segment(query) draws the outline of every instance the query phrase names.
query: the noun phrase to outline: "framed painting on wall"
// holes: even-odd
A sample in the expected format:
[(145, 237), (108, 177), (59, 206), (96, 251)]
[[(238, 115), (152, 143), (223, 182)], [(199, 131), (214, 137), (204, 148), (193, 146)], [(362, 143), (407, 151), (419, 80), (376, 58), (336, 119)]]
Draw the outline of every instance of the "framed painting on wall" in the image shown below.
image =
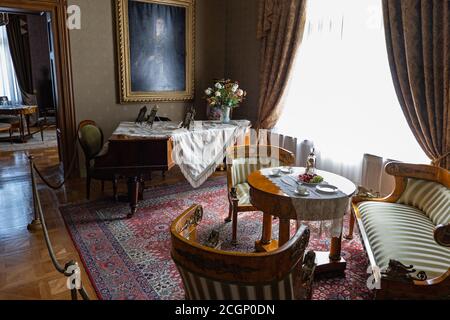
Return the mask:
[(195, 30), (195, 0), (116, 0), (117, 45), (119, 65), (120, 103), (163, 101), (182, 101), (194, 99), (194, 52)]

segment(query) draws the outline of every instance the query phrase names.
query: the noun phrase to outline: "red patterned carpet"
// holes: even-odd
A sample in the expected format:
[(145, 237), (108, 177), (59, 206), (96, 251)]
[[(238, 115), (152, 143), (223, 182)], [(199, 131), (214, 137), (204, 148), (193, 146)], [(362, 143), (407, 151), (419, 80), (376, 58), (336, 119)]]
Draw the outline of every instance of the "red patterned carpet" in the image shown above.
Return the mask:
[[(194, 190), (186, 183), (155, 188), (145, 192), (145, 201), (140, 202), (140, 211), (131, 219), (125, 219), (130, 207), (124, 203), (118, 204), (107, 200), (66, 206), (61, 208), (61, 212), (94, 286), (100, 299), (113, 300), (135, 299), (154, 300), (175, 300), (184, 298), (183, 286), (175, 266), (170, 257), (170, 223), (179, 215), (193, 204), (204, 205), (205, 215), (200, 228), (200, 237), (206, 237), (212, 229), (219, 230), (223, 249), (232, 249), (242, 251), (253, 251), (254, 241), (258, 239), (261, 233), (262, 213), (255, 212), (239, 215), (239, 245), (236, 249), (230, 245), (231, 235), (231, 225), (223, 222), (228, 210), (225, 178), (211, 178), (200, 189)], [(321, 300), (326, 299), (342, 300), (349, 299), (371, 299), (372, 295), (366, 287), (367, 273), (367, 259), (357, 234), (353, 241), (343, 240), (343, 255), (348, 263), (345, 278), (315, 279), (313, 299)], [(310, 227), (312, 231), (309, 249), (322, 250), (328, 249), (329, 239), (325, 236), (320, 237), (319, 224), (314, 222)], [(278, 228), (274, 225), (274, 235)]]

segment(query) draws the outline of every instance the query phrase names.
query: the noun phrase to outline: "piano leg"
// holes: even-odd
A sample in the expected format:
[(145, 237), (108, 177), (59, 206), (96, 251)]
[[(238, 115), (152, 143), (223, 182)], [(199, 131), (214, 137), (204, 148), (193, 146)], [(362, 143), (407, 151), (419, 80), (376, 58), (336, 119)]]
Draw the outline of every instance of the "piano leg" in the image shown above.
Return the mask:
[(140, 201), (144, 200), (145, 183), (145, 179), (144, 179), (141, 177), (139, 181), (139, 191), (138, 200)]
[(136, 213), (137, 209), (140, 185), (138, 177), (130, 177), (128, 180), (128, 193), (130, 204), (131, 211), (129, 215), (128, 214), (128, 218), (130, 218)]
[(118, 180), (117, 176), (114, 175), (112, 182), (113, 186), (113, 189), (114, 199), (117, 203), (119, 199), (118, 198), (118, 188), (117, 183), (118, 185)]

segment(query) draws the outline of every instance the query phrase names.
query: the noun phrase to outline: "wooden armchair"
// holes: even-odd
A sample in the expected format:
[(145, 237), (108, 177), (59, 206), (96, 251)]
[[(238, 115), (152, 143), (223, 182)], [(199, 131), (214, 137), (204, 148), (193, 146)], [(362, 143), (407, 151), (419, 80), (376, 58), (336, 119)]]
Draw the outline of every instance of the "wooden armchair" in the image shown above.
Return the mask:
[(102, 182), (102, 191), (104, 191), (104, 181), (112, 181), (113, 185), (114, 198), (117, 200), (117, 176), (111, 172), (104, 170), (97, 170), (93, 164), (96, 158), (104, 155), (105, 151), (104, 146), (104, 138), (102, 130), (98, 127), (94, 121), (90, 120), (85, 120), (80, 123), (78, 127), (78, 140), (85, 155), (86, 175), (87, 175), (86, 182), (86, 196), (89, 201), (90, 197), (90, 188), (92, 179), (99, 180)]
[(240, 146), (229, 148), (227, 155), (227, 179), (229, 206), (229, 215), (225, 221), (233, 223), (232, 228), (232, 238), (233, 242), (237, 242), (237, 221), (239, 212), (247, 212), (259, 210), (253, 206), (250, 201), (250, 187), (247, 182), (247, 177), (253, 172), (267, 167), (290, 166), (294, 165), (295, 161), (295, 156), (290, 151), (274, 146), (256, 145), (250, 146)]
[(353, 214), (350, 224), (351, 231), (356, 218), (372, 268), (376, 267), (382, 272), (377, 274), (380, 279), (376, 293), (377, 299), (417, 299), (450, 298), (450, 171), (435, 166), (406, 164), (402, 163), (392, 162), (386, 165), (386, 172), (395, 177), (396, 186), (392, 194), (385, 198), (378, 198), (359, 196), (354, 197), (352, 202)]
[(305, 226), (301, 226), (293, 238), (283, 246), (275, 251), (268, 253), (249, 253), (227, 252), (205, 246), (197, 242), (197, 227), (202, 220), (203, 210), (201, 206), (195, 204), (173, 222), (171, 228), (171, 237), (172, 241), (171, 254), (182, 278), (186, 294), (186, 299), (191, 300), (280, 300), (311, 299), (311, 288), (315, 267), (315, 253), (311, 251), (305, 255), (305, 250), (309, 241), (309, 229)]

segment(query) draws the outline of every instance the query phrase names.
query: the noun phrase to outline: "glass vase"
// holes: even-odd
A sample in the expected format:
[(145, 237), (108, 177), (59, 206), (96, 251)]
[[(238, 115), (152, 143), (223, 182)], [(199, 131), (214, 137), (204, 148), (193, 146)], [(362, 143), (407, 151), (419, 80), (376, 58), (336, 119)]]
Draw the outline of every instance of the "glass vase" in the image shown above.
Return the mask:
[(222, 123), (230, 123), (231, 119), (230, 118), (231, 111), (231, 107), (227, 106), (223, 106), (222, 109)]

